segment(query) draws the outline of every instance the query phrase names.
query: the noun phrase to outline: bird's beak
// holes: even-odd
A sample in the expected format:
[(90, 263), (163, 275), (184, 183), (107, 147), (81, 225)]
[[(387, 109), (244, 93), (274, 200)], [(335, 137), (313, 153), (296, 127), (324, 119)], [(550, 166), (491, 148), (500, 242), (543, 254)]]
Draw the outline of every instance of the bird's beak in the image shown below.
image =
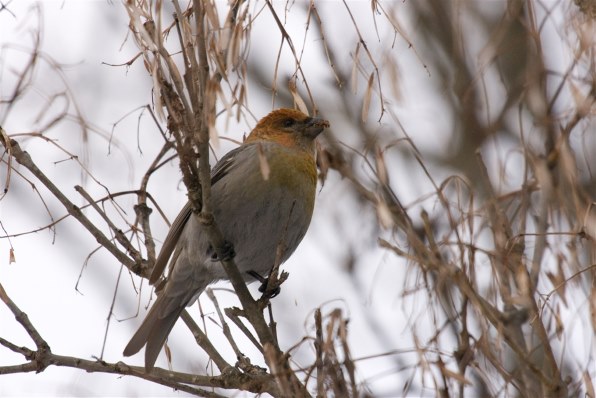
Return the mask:
[(309, 118), (305, 120), (305, 124), (304, 135), (312, 139), (316, 138), (324, 129), (330, 127), (330, 123), (326, 120), (319, 118)]

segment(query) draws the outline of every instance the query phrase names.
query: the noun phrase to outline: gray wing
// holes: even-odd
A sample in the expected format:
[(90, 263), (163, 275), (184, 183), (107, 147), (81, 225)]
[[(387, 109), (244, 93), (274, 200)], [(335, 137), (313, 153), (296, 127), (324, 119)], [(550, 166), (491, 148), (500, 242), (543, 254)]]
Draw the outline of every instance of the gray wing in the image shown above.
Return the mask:
[(187, 202), (175, 219), (164, 241), (164, 243), (156, 260), (149, 280), (150, 284), (154, 284), (162, 274), (183, 230), (183, 229), (192, 213), (192, 207), (190, 202)]
[[(170, 258), (176, 246), (185, 226), (192, 214), (192, 207), (190, 202), (187, 202), (175, 219), (164, 241), (163, 245), (154, 265), (149, 281), (153, 286), (163, 273)], [(212, 169), (211, 178), (212, 185), (214, 185), (226, 175), (238, 162), (234, 162), (236, 156), (243, 147), (238, 147), (229, 152), (220, 159)]]

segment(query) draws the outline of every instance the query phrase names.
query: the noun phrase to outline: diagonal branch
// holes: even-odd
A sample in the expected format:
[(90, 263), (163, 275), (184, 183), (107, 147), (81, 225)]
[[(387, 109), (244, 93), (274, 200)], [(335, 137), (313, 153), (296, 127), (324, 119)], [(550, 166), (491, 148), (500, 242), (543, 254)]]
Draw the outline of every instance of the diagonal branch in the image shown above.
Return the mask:
[(27, 152), (22, 150), (19, 144), (16, 140), (12, 140), (7, 141), (2, 131), (2, 138), (1, 143), (15, 160), (30, 171), (62, 204), (71, 216), (76, 219), (95, 237), (99, 244), (106, 248), (112, 254), (123, 264), (133, 271), (140, 269), (143, 260), (139, 252), (135, 250), (129, 251), (131, 258), (125, 253), (119, 250), (105, 234), (101, 231), (81, 212), (80, 208), (70, 201), (50, 179), (36, 166), (31, 157)]

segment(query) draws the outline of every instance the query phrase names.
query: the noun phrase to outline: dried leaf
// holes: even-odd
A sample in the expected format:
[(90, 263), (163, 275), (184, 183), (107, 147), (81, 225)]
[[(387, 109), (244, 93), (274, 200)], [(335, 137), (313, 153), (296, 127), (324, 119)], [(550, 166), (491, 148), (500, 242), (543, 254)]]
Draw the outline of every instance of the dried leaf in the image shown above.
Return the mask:
[[(246, 91), (246, 85), (242, 84), (240, 88), (240, 93), (237, 98), (238, 98), (238, 104), (237, 108), (238, 110), (236, 118), (237, 122), (239, 122), (241, 117), (241, 105), (245, 103), (246, 99), (247, 92)], [(244, 80), (242, 81), (246, 81), (248, 80)]]
[(583, 373), (583, 377), (586, 389), (586, 397), (591, 398), (596, 398), (595, 392), (594, 385), (592, 381), (592, 378), (589, 372), (585, 371)]
[(16, 258), (14, 253), (14, 249), (12, 248), (10, 248), (9, 253), (9, 264), (16, 263)]
[(305, 103), (298, 93), (296, 87), (296, 80), (297, 79), (293, 78), (288, 81), (288, 88), (291, 94), (296, 105), (300, 111), (308, 115), (309, 114), (308, 109)]
[(172, 370), (172, 354), (169, 346), (166, 342), (166, 344), (164, 344), (164, 349), (169, 368)]
[(522, 303), (529, 297), (531, 293), (530, 288), (530, 284), (529, 275), (526, 268), (521, 264), (515, 269), (515, 279), (518, 286), (518, 290), (522, 300), (520, 303)]
[(236, 25), (232, 35), (230, 45), (227, 52), (227, 66), (232, 68), (232, 69), (236, 70), (238, 66), (242, 63), (242, 59), (240, 57), (240, 51), (241, 45), (244, 40), (243, 33), (243, 27), (240, 25)]
[(560, 310), (558, 305), (555, 305), (552, 314), (554, 317), (555, 322), (556, 326), (555, 328), (555, 332), (558, 338), (560, 339), (562, 338), (565, 331), (565, 327), (561, 318), (559, 314), (560, 314)]
[(210, 142), (211, 146), (215, 149), (219, 149), (219, 136), (218, 131), (215, 125), (216, 124), (210, 124), (208, 128), (209, 128), (209, 132)]
[(596, 330), (596, 289), (592, 289), (590, 296), (590, 312), (592, 327), (595, 332)]
[(391, 62), (391, 66), (385, 69), (388, 73), (391, 84), (390, 86), (397, 102), (401, 102), (403, 99), (400, 82), (401, 82), (401, 78), (399, 66), (396, 62)]
[(353, 95), (357, 93), (357, 73), (358, 69), (357, 67), (358, 63), (358, 59), (360, 46), (360, 41), (357, 45), (353, 61), (351, 77), (351, 83)]
[(205, 14), (212, 28), (212, 30), (216, 31), (220, 30), (219, 17), (217, 10), (217, 7), (213, 4), (209, 2), (205, 2), (204, 4), (204, 8)]
[(224, 59), (224, 52), (218, 51), (215, 47), (217, 44), (212, 40), (209, 41), (209, 52), (215, 62), (216, 68), (217, 66), (217, 71), (221, 74), (223, 79), (227, 81), (228, 80), (227, 73), (227, 67), (228, 65)]
[(450, 378), (454, 379), (461, 383), (465, 385), (472, 385), (472, 382), (459, 373), (451, 370), (446, 367), (442, 367), (442, 374), (447, 377)]
[(363, 104), (362, 113), (362, 122), (366, 122), (368, 115), (372, 95), (372, 91), (374, 78), (374, 71), (370, 76), (368, 80), (367, 89), (365, 93)]
[(377, 198), (377, 202), (376, 207), (377, 215), (380, 225), (384, 228), (388, 229), (392, 228), (394, 224), (393, 219), (392, 213), (387, 204), (387, 203), (379, 198)]
[(165, 105), (162, 101), (162, 97), (160, 93), (161, 91), (161, 84), (158, 77), (159, 75), (157, 62), (155, 62), (151, 65), (152, 69), (150, 73), (153, 81), (153, 93), (154, 109), (157, 117), (159, 121), (163, 122), (167, 119), (164, 113), (164, 109)]
[(557, 291), (557, 293), (565, 305), (567, 305), (566, 298), (565, 299), (566, 286), (563, 268), (565, 266), (564, 259), (558, 256), (558, 269), (556, 274), (549, 271), (546, 272), (546, 276), (550, 281), (553, 286)]
[(316, 159), (317, 167), (319, 171), (319, 175), (318, 176), (322, 186), (324, 186), (328, 173), (330, 168), (329, 157), (328, 153), (325, 148), (323, 148), (318, 140), (315, 141), (316, 151)]
[(230, 115), (232, 114), (232, 104), (228, 99), (228, 98), (225, 93), (224, 93), (220, 84), (216, 84), (214, 88), (214, 89), (217, 93), (217, 95), (221, 102), (222, 102), (227, 114)]
[(270, 167), (267, 159), (265, 154), (264, 153), (261, 145), (259, 145), (258, 148), (259, 164), (262, 176), (265, 181), (269, 180), (270, 172)]
[(386, 165), (384, 158), (384, 154), (381, 150), (381, 149), (377, 147), (375, 156), (377, 173), (379, 180), (382, 184), (387, 185), (388, 183), (388, 175)]
[(571, 95), (574, 101), (578, 114), (583, 117), (589, 114), (592, 106), (594, 102), (593, 96), (584, 94), (571, 80), (568, 82)]

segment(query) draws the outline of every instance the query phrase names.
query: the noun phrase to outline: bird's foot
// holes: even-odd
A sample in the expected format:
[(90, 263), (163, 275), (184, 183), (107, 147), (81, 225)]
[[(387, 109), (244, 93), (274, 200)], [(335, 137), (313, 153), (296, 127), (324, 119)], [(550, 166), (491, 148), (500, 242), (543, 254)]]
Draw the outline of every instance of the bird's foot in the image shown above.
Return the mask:
[(226, 240), (222, 246), (222, 254), (221, 259), (217, 254), (211, 245), (209, 247), (207, 252), (213, 262), (223, 261), (227, 261), (233, 259), (236, 254), (232, 243)]
[(278, 286), (272, 287), (274, 288), (269, 288), (269, 277), (264, 277), (255, 271), (250, 271), (246, 272), (260, 282), (261, 284), (259, 288), (259, 292), (263, 293), (262, 298), (270, 299), (277, 296), (281, 292), (281, 288)]

